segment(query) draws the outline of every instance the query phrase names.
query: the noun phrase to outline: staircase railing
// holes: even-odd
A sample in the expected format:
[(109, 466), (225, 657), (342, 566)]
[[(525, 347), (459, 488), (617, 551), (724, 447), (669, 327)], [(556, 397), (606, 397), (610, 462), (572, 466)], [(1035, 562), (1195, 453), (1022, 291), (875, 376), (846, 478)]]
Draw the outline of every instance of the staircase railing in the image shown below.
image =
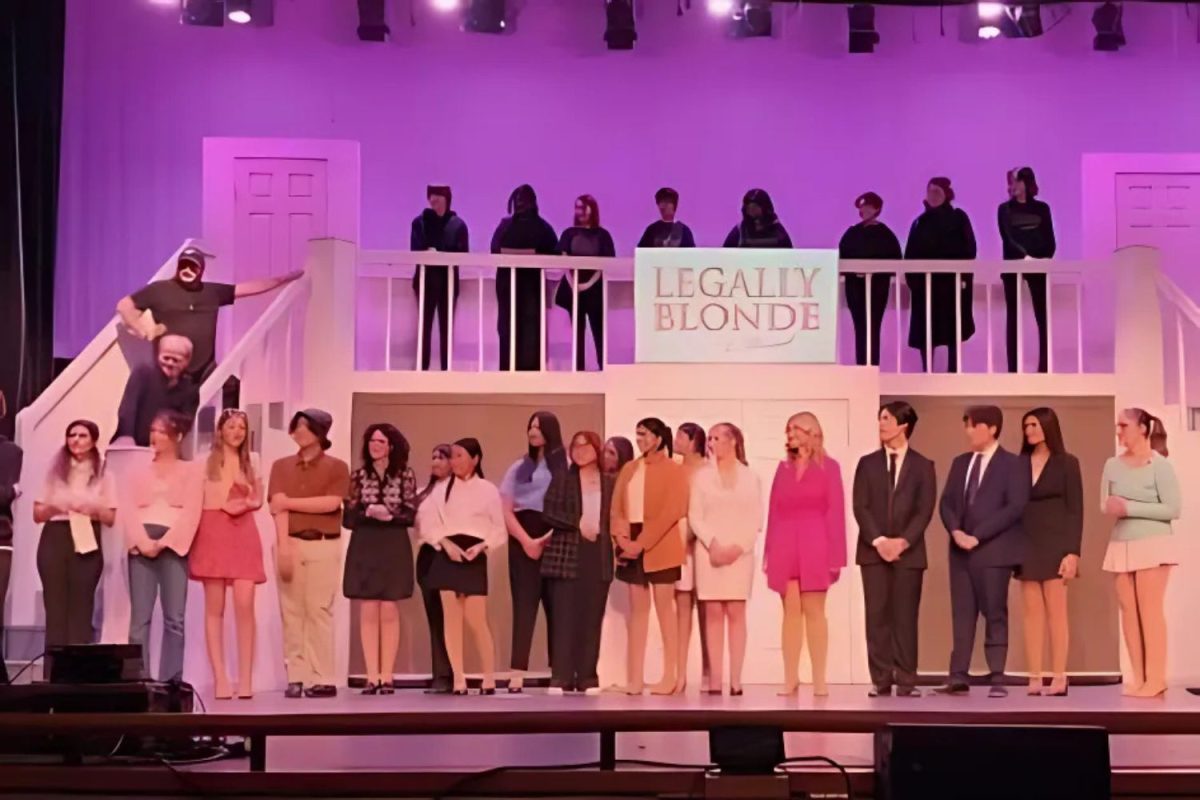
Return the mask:
[(1195, 430), (1196, 426), (1192, 408), (1200, 398), (1200, 386), (1195, 385), (1200, 378), (1200, 305), (1166, 275), (1160, 273), (1157, 280), (1163, 310), (1165, 395), (1168, 403), (1178, 407), (1180, 430)]

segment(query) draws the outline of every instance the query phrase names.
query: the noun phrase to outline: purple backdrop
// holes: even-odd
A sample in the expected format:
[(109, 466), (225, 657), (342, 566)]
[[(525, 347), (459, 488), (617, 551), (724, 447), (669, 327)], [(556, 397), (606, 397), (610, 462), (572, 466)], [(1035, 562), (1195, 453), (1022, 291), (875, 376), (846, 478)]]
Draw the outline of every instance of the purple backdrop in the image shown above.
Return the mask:
[(1004, 196), (1004, 170), (1016, 165), (1032, 165), (1055, 213), (1063, 257), (1080, 255), (1080, 155), (1087, 152), (1200, 150), (1200, 44), (1182, 6), (1127, 5), (1128, 47), (1116, 55), (1091, 51), (1090, 5), (1078, 5), (1041, 40), (977, 42), (963, 32), (966, 13), (960, 9), (938, 9), (878, 8), (881, 43), (874, 55), (847, 55), (844, 8), (813, 6), (783, 13), (784, 35), (771, 40), (729, 41), (697, 0), (693, 11), (677, 18), (674, 0), (646, 0), (641, 13), (638, 48), (630, 54), (604, 51), (601, 0), (526, 0), (514, 36), (468, 36), (415, 0), (416, 27), (409, 27), (409, 0), (388, 3), (395, 40), (382, 45), (356, 41), (354, 5), (347, 0), (277, 0), (274, 28), (203, 28), (179, 26), (177, 8), (146, 0), (68, 0), (56, 351), (74, 355), (109, 316), (117, 297), (142, 282), (182, 238), (200, 232), (201, 138), (205, 136), (317, 137), (355, 139), (363, 144), (363, 246), (402, 248), (428, 180), (449, 181), (478, 248), (485, 246), (511, 187), (526, 180), (538, 189), (544, 213), (557, 228), (569, 223), (573, 196), (594, 193), (621, 253), (628, 253), (654, 212), (652, 192), (667, 183), (682, 193), (681, 218), (693, 226), (700, 244), (718, 244), (737, 218), (741, 194), (755, 184), (768, 189), (797, 246), (830, 247), (854, 217), (852, 198), (870, 188), (886, 198), (884, 216), (902, 236), (918, 210), (928, 176), (948, 174), (976, 225), (983, 256), (999, 257), (994, 211)]

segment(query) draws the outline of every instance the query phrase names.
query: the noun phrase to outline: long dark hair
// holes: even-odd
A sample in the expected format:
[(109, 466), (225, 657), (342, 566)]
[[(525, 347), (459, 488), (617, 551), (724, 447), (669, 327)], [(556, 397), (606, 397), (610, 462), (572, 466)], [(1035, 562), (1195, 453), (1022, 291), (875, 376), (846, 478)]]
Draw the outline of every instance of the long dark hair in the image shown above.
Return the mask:
[(1165, 458), (1169, 453), (1167, 446), (1167, 433), (1161, 419), (1140, 408), (1126, 408), (1123, 413), (1135, 422), (1148, 438), (1151, 448)]
[(368, 426), (363, 435), (361, 453), (362, 465), (364, 469), (373, 469), (373, 460), (370, 454), (369, 443), (376, 431), (381, 432), (387, 440), (390, 446), (387, 466), (385, 470), (384, 479), (389, 480), (400, 474), (407, 468), (410, 451), (409, 442), (397, 428), (389, 423), (376, 423)]
[[(477, 439), (470, 437), (455, 440), (453, 444), (463, 449), (473, 458), (477, 459), (474, 473), (476, 478), (483, 478), (484, 474), (482, 466), (483, 453), (482, 448)], [(456, 476), (452, 470), (447, 485), (444, 499), (448, 501), (452, 489), (456, 481)]]
[(617, 473), (627, 463), (634, 459), (634, 448), (631, 442), (628, 438), (621, 436), (613, 436), (608, 439), (606, 444), (611, 443), (618, 456)]
[[(567, 461), (563, 443), (560, 424), (557, 418), (552, 412), (539, 410), (532, 414), (527, 423), (527, 433), (536, 418), (545, 443), (541, 449), (542, 457), (551, 473), (566, 469)], [(520, 465), (515, 476), (518, 483), (529, 483), (536, 469), (539, 449), (529, 444), (527, 456)]]
[(691, 444), (695, 454), (704, 457), (706, 453), (707, 435), (705, 431), (699, 424), (692, 422), (686, 422), (679, 425), (678, 431), (684, 434)]
[(652, 417), (643, 419), (638, 422), (636, 427), (644, 428), (660, 439), (660, 444), (657, 450), (660, 451), (666, 449), (668, 456), (673, 456), (673, 433), (671, 428), (664, 422), (661, 419)]
[(1060, 454), (1066, 452), (1064, 440), (1059, 420), (1054, 410), (1048, 407), (1037, 407), (1027, 412), (1022, 418), (1022, 440), (1021, 454), (1032, 454), (1035, 445), (1030, 445), (1024, 433), (1025, 423), (1031, 417), (1036, 419), (1043, 430), (1046, 444), (1051, 454)]
[[(94, 421), (83, 419), (73, 421), (68, 424), (64, 433), (64, 439), (77, 427), (83, 427), (88, 433), (92, 441), (92, 448), (86, 456), (90, 461), (92, 468), (92, 475), (89, 481), (89, 486), (101, 478), (104, 466), (98, 449), (99, 429)], [(57, 453), (51, 466), (50, 475), (64, 484), (68, 483), (72, 456), (66, 441)]]
[[(418, 505), (429, 495), (437, 481), (437, 477), (431, 472), (427, 484), (418, 494), (416, 498), (416, 505)], [(449, 463), (451, 453), (451, 444), (441, 443), (434, 446), (432, 452), (439, 454)]]

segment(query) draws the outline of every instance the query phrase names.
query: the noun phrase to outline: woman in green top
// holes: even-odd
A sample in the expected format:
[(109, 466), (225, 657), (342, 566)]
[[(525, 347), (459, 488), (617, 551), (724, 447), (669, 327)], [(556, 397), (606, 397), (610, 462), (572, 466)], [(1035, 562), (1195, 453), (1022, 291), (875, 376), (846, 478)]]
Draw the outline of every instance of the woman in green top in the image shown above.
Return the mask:
[(1179, 518), (1181, 509), (1180, 487), (1173, 468), (1167, 459), (1166, 432), (1160, 419), (1139, 408), (1124, 409), (1117, 419), (1117, 437), (1125, 452), (1106, 461), (1101, 484), (1101, 511), (1116, 519), (1102, 568), (1116, 574), (1116, 590), (1121, 613), (1122, 628), (1132, 673), (1125, 681), (1123, 694), (1139, 697), (1155, 697), (1165, 693), (1167, 640), (1164, 600), (1171, 566), (1178, 564), (1171, 521)]

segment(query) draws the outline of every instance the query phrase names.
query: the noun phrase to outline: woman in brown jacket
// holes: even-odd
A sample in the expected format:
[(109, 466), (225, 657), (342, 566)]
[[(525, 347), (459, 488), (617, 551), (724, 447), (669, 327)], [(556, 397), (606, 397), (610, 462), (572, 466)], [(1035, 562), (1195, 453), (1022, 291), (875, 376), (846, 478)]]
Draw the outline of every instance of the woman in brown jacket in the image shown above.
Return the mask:
[(630, 586), (631, 613), (628, 625), (627, 680), (625, 691), (630, 694), (641, 694), (644, 687), (644, 663), (652, 594), (663, 641), (664, 664), (662, 680), (650, 688), (653, 694), (672, 694), (676, 686), (678, 636), (675, 600), (675, 583), (680, 577), (685, 554), (680, 524), (688, 512), (688, 482), (686, 472), (671, 459), (671, 429), (658, 418), (647, 418), (638, 423), (636, 431), (637, 446), (642, 456), (623, 467), (616, 481), (611, 510), (611, 527), (618, 563), (616, 577)]

